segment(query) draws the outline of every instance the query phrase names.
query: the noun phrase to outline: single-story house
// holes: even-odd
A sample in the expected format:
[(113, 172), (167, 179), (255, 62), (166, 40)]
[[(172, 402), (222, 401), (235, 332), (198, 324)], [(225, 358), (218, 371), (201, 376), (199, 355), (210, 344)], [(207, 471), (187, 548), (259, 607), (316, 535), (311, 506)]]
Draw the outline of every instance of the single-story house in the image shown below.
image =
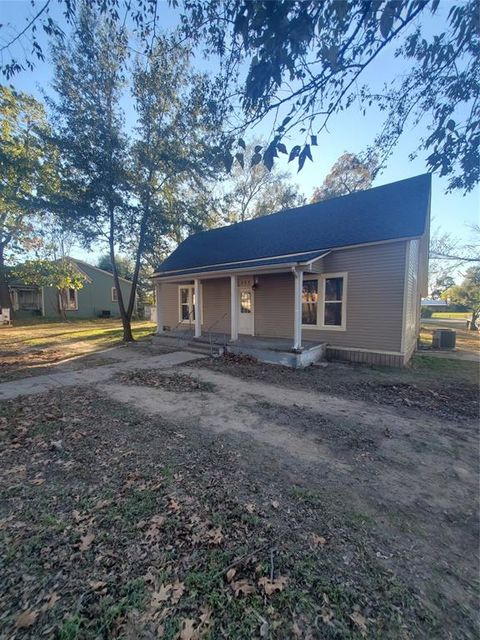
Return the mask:
[(250, 353), (268, 361), (279, 361), (264, 356), (268, 350), (297, 355), (294, 361), (280, 360), (301, 367), (325, 354), (329, 358), (392, 366), (406, 365), (415, 351), (419, 326), (421, 296), (427, 293), (431, 176), (426, 174), (367, 190), (193, 235), (188, 238), (160, 265), (153, 277), (156, 286), (158, 338), (172, 337), (221, 344), (230, 351)]
[[(119, 313), (116, 288), (114, 284), (113, 275), (109, 272), (74, 258), (68, 258), (85, 277), (84, 285), (80, 290), (70, 289), (64, 293), (66, 302), (65, 308), (67, 318), (119, 317)], [(54, 318), (59, 316), (59, 292), (56, 288), (46, 286), (40, 287), (27, 285), (18, 281), (14, 281), (9, 284), (13, 313), (14, 318), (41, 316)], [(124, 299), (128, 300), (132, 284), (128, 279), (120, 278), (120, 285)]]

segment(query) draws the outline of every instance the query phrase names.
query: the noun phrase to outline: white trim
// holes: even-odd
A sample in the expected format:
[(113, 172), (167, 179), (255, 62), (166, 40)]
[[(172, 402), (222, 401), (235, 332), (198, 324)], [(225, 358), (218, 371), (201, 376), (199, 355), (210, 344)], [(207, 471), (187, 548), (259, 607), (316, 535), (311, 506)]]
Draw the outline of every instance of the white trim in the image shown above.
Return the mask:
[[(311, 324), (302, 324), (302, 328), (317, 331), (347, 331), (347, 326), (348, 272), (334, 272), (330, 273), (324, 273), (312, 276), (308, 275), (304, 280), (316, 280), (318, 295), (322, 297), (317, 301), (317, 322), (315, 325)], [(342, 325), (328, 325), (324, 324), (325, 314), (325, 305), (327, 301), (325, 299), (325, 281), (330, 278), (339, 278), (343, 278), (342, 298), (341, 302), (342, 306)]]
[(203, 302), (202, 299), (202, 289), (200, 283), (200, 281), (197, 277), (194, 281), (195, 308), (195, 320), (194, 318), (195, 326), (195, 332), (194, 337), (197, 338), (201, 337), (202, 333), (201, 329), (202, 319), (202, 315), (201, 311)]
[(238, 338), (238, 305), (237, 282), (237, 275), (231, 275), (230, 280), (230, 293), (231, 301), (230, 299), (231, 315), (231, 341), (236, 341)]
[(351, 347), (337, 346), (331, 344), (327, 344), (326, 347), (328, 349), (332, 349), (344, 351), (353, 351), (357, 352), (377, 354), (385, 355), (400, 356), (404, 358), (405, 354), (401, 352), (380, 350), (376, 349), (355, 348)]
[[(238, 278), (237, 280), (237, 298), (238, 302), (237, 311), (238, 314), (237, 319), (237, 333), (244, 335), (248, 335), (255, 336), (255, 292), (252, 286), (244, 286), (238, 285)], [(251, 333), (247, 334), (240, 331), (241, 305), (241, 291), (246, 291), (250, 292), (251, 296), (251, 302), (252, 306), (250, 315), (248, 314), (251, 319)]]
[(155, 291), (155, 322), (157, 326), (156, 334), (159, 334), (163, 333), (163, 328), (164, 324), (163, 319), (163, 306), (161, 303), (161, 287), (162, 283), (158, 280), (154, 283)]
[[(199, 265), (182, 269), (173, 270), (162, 272), (156, 272), (150, 276), (152, 278), (166, 276), (170, 273), (181, 274), (180, 272), (190, 271), (193, 269), (201, 269), (211, 267), (227, 266), (231, 264), (240, 264), (259, 261), (306, 254), (318, 252), (325, 252), (325, 255), (333, 251), (339, 251), (361, 247), (395, 243), (402, 242), (423, 237), (423, 234), (420, 235), (401, 237), (385, 240), (348, 245), (336, 247), (309, 250), (308, 251), (292, 253), (275, 256), (267, 256), (259, 258), (242, 261), (238, 260), (233, 262), (204, 265)], [(303, 264), (309, 264), (323, 257), (323, 254)], [(292, 266), (301, 264), (297, 262), (287, 264)], [(188, 274), (183, 274), (193, 276), (195, 272)], [(278, 265), (264, 265), (267, 266), (280, 266)], [(219, 270), (220, 274), (224, 270)], [(258, 268), (262, 268), (261, 264)]]
[(300, 351), (302, 347), (302, 301), (303, 279), (303, 273), (301, 270), (293, 269), (294, 281), (294, 334), (293, 351)]
[(404, 261), (405, 259), (404, 270), (403, 293), (402, 325), (401, 336), (401, 350), (403, 353), (405, 349), (406, 331), (406, 315), (407, 309), (408, 287), (408, 274), (410, 258), (410, 253), (411, 249), (410, 242), (412, 241), (407, 241), (405, 244)]
[[(195, 291), (195, 284), (181, 284), (183, 283), (177, 285), (178, 291), (177, 295), (178, 303), (178, 324), (193, 324), (196, 322), (191, 318), (191, 314), (193, 306), (193, 295)], [(188, 304), (189, 308), (189, 319), (182, 319), (181, 308), (182, 305), (181, 300), (181, 295), (180, 293), (181, 289), (189, 289), (190, 291)], [(203, 322), (203, 310), (202, 306), (199, 306), (197, 300), (195, 300), (196, 307), (195, 312), (195, 316), (198, 313), (201, 325)], [(201, 293), (201, 304), (203, 304), (203, 297)], [(200, 289), (202, 286), (200, 284)]]

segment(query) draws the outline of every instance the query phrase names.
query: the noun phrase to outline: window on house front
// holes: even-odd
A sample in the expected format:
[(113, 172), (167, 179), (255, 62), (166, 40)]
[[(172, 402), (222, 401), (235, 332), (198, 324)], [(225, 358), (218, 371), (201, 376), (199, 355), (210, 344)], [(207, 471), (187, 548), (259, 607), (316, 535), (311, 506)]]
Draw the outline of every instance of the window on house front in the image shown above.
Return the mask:
[(240, 310), (242, 314), (248, 314), (252, 313), (252, 291), (241, 291), (240, 296)]
[(65, 289), (61, 290), (59, 294), (61, 298), (62, 308), (67, 311), (69, 310), (71, 311), (78, 310), (78, 297), (77, 292), (74, 288)]
[(302, 323), (305, 327), (334, 330), (344, 330), (346, 327), (346, 273), (340, 274), (327, 274), (317, 277), (304, 280), (302, 296)]
[(111, 296), (112, 302), (117, 302), (118, 300), (117, 290), (116, 287), (112, 287), (111, 290)]
[(194, 286), (183, 286), (179, 288), (179, 321), (184, 322), (195, 321), (195, 297)]
[(318, 292), (318, 279), (312, 280), (306, 280), (303, 282), (302, 301), (302, 324), (307, 325), (317, 325), (317, 314)]

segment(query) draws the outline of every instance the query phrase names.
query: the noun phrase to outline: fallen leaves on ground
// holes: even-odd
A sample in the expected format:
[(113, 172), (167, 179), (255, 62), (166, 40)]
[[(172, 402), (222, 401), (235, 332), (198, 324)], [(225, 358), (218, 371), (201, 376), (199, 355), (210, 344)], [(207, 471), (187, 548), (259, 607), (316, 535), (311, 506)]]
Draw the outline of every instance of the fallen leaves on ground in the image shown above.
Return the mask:
[(82, 536), (81, 535), (80, 541), (78, 547), (81, 552), (85, 551), (89, 549), (95, 537), (96, 536), (92, 533), (87, 533), (86, 535)]
[(264, 591), (266, 595), (272, 595), (273, 593), (283, 591), (287, 583), (287, 578), (281, 576), (276, 578), (272, 580), (265, 576), (258, 579), (258, 584)]
[(16, 628), (21, 629), (30, 627), (35, 624), (38, 617), (39, 613), (38, 611), (34, 611), (29, 609), (21, 613), (17, 618), (15, 624)]
[(230, 582), (230, 585), (234, 592), (235, 596), (244, 595), (248, 595), (255, 592), (255, 587), (249, 581), (245, 579), (240, 579), (242, 580), (234, 581)]
[(116, 375), (116, 380), (125, 384), (146, 386), (156, 388), (161, 388), (165, 390), (178, 393), (203, 391), (209, 392), (213, 391), (214, 387), (211, 383), (201, 381), (201, 380), (189, 375), (175, 373), (169, 374), (160, 369), (139, 369)]

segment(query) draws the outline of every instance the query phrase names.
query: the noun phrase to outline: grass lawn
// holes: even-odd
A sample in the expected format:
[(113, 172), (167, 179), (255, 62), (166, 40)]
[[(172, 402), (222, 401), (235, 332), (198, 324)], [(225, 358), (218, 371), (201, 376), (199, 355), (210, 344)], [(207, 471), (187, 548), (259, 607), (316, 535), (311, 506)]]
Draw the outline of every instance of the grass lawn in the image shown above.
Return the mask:
[(437, 319), (463, 319), (468, 320), (471, 316), (471, 312), (433, 312), (432, 318)]
[(456, 326), (448, 325), (448, 320), (445, 325), (422, 323), (421, 328), (420, 337), (423, 344), (429, 346), (432, 342), (432, 332), (437, 329), (446, 328), (454, 329), (456, 333), (456, 350), (463, 352), (471, 352), (478, 353), (480, 350), (480, 333), (477, 331), (469, 331), (462, 327), (460, 328)]
[[(120, 319), (94, 319), (65, 322), (58, 321), (43, 321), (39, 319), (16, 324), (12, 327), (0, 327), (0, 380), (43, 372), (43, 367), (77, 356), (92, 354), (99, 350), (120, 344), (122, 337), (122, 327)], [(134, 338), (139, 341), (153, 332), (156, 324), (146, 321), (134, 321), (132, 325)]]

